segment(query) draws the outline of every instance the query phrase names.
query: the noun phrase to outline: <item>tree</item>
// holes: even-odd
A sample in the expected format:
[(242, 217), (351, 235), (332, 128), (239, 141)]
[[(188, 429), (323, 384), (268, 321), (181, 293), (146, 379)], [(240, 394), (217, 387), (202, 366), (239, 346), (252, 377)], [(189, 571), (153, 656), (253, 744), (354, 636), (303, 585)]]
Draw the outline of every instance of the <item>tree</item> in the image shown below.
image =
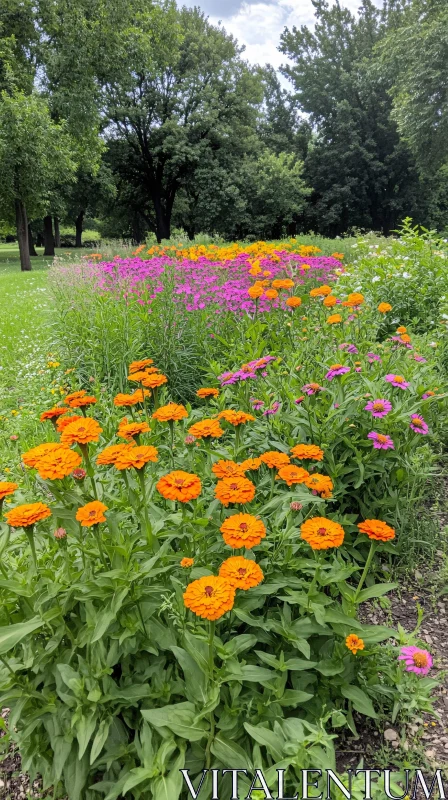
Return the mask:
[(51, 190), (57, 180), (72, 181), (76, 165), (71, 156), (71, 143), (64, 125), (52, 122), (47, 103), (36, 94), (25, 95), (21, 92), (8, 93), (4, 90), (1, 94), (0, 109), (0, 184), (2, 188), (0, 195), (0, 214), (7, 220), (15, 216), (22, 271), (31, 269), (28, 234), (28, 212), (33, 217), (44, 216), (51, 200)]
[(395, 24), (397, 12), (394, 4), (379, 11), (370, 0), (364, 0), (357, 18), (338, 4), (332, 6), (325, 0), (313, 0), (316, 18), (316, 29), (300, 28), (286, 29), (281, 38), (281, 51), (292, 59), (293, 63), (281, 69), (292, 82), (299, 107), (308, 114), (314, 133), (305, 162), (305, 179), (314, 189), (307, 218), (308, 226), (331, 236), (343, 233), (353, 226), (378, 230), (388, 235), (405, 215), (419, 216), (419, 179), (415, 163), (407, 147), (401, 140), (391, 114), (390, 84), (385, 80), (375, 56), (375, 47), (385, 34), (389, 25)]
[(257, 127), (258, 134), (265, 145), (276, 154), (285, 153), (293, 153), (303, 160), (306, 155), (312, 131), (309, 122), (301, 116), (297, 99), (292, 94), (282, 87), (274, 68), (268, 65), (260, 71), (264, 96)]

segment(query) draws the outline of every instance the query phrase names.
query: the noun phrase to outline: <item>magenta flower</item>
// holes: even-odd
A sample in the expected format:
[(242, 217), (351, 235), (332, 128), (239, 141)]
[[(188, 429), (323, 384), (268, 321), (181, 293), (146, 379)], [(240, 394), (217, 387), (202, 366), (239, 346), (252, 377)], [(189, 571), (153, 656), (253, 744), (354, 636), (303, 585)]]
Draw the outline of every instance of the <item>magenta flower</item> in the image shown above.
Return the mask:
[(392, 409), (392, 404), (386, 399), (379, 399), (368, 402), (364, 409), (371, 412), (374, 418), (380, 418), (386, 416)]
[(357, 354), (358, 350), (355, 345), (348, 343), (343, 343), (339, 345), (339, 349), (341, 350), (345, 350), (350, 354)]
[(410, 382), (406, 382), (403, 376), (394, 374), (388, 374), (385, 376), (385, 380), (395, 387), (400, 388), (404, 390), (410, 387)]
[(373, 445), (375, 449), (382, 449), (386, 450), (390, 449), (394, 449), (394, 444), (392, 440), (388, 435), (380, 434), (373, 431), (368, 434), (367, 438), (373, 441)]
[(272, 404), (271, 408), (266, 409), (263, 413), (264, 416), (268, 416), (273, 415), (280, 409), (280, 405), (282, 405), (278, 402), (276, 401)]
[(305, 392), (307, 395), (311, 396), (324, 389), (323, 388), (323, 387), (316, 383), (311, 383), (304, 385), (301, 390)]
[(421, 675), (427, 675), (433, 665), (432, 657), (428, 651), (414, 646), (403, 646), (397, 659), (400, 661), (404, 661), (406, 671)]
[(414, 432), (425, 435), (428, 434), (429, 430), (428, 426), (421, 415), (415, 414), (411, 414), (411, 420), (410, 427)]
[(304, 401), (305, 397), (303, 396), (300, 397), (294, 400), (294, 403), (297, 405), (299, 405)]
[(414, 360), (419, 363), (426, 363), (427, 361), (424, 357), (418, 354), (414, 354)]
[(370, 364), (376, 361), (380, 361), (381, 363), (381, 357), (374, 353), (370, 352), (368, 353), (367, 354), (367, 358)]
[(326, 375), (325, 374), (326, 379), (330, 381), (334, 378), (341, 375), (348, 373), (350, 370), (350, 368), (341, 364), (333, 364), (330, 368)]
[[(428, 392), (423, 394), (421, 399), (424, 400), (429, 398), (435, 396), (435, 393), (433, 392)], [(11, 436), (10, 438), (12, 438)]]
[(254, 398), (250, 398), (250, 402), (254, 410), (260, 410), (264, 405), (264, 401)]

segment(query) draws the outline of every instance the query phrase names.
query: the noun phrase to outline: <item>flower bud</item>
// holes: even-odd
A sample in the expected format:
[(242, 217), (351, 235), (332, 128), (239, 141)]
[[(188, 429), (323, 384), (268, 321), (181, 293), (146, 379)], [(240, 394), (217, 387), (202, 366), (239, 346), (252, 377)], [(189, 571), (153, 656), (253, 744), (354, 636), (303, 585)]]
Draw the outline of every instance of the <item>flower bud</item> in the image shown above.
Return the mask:
[(78, 469), (74, 469), (71, 476), (77, 480), (84, 480), (86, 476), (86, 472), (87, 471), (82, 468), (76, 468)]
[(294, 501), (290, 503), (290, 509), (293, 511), (298, 511), (302, 510), (303, 506), (300, 502), (296, 501)]
[(187, 435), (184, 440), (185, 444), (189, 445), (194, 444), (196, 440), (194, 436), (190, 435)]
[(15, 435), (11, 435), (10, 438), (11, 441), (17, 441), (19, 437), (17, 436), (19, 435), (13, 434)]
[(67, 531), (64, 528), (60, 527), (54, 531), (54, 538), (59, 539), (57, 540), (65, 539), (67, 535)]

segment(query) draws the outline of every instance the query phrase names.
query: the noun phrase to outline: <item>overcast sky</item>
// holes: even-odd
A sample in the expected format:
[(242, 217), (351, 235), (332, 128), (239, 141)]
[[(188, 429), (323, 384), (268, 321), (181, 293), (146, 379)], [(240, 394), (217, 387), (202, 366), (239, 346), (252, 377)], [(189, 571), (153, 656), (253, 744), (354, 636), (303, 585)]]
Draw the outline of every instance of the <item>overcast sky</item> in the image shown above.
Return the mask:
[[(312, 25), (314, 18), (312, 0), (177, 0), (179, 5), (198, 6), (209, 16), (212, 23), (222, 22), (227, 31), (233, 34), (246, 48), (245, 55), (250, 62), (263, 64), (270, 63), (277, 68), (287, 59), (277, 50), (281, 33), (286, 26)], [(341, 4), (355, 12), (361, 4), (361, 0), (341, 0)], [(382, 0), (374, 0), (375, 4), (382, 7)]]

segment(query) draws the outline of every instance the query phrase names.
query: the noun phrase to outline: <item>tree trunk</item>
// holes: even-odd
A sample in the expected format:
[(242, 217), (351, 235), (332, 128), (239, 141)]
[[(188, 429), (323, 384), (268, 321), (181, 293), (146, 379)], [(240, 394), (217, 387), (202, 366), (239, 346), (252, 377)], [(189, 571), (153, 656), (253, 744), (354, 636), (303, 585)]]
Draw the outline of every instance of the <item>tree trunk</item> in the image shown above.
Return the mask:
[(44, 252), (44, 256), (55, 256), (54, 243), (52, 217), (49, 215), (45, 216), (43, 221), (44, 225), (44, 244), (45, 248)]
[(61, 247), (60, 232), (59, 219), (56, 215), (54, 218), (54, 241), (56, 249)]
[(155, 206), (156, 220), (156, 232), (157, 240), (160, 245), (162, 239), (170, 239), (170, 216), (166, 215), (163, 210), (160, 204), (156, 202)]
[(31, 271), (32, 268), (31, 263), (29, 250), (28, 231), (28, 226), (27, 215), (25, 207), (21, 200), (16, 199), (15, 203), (16, 221), (17, 235), (19, 246), (21, 269), (23, 271)]
[(84, 210), (81, 210), (78, 216), (75, 221), (76, 234), (75, 243), (75, 248), (82, 248), (82, 236), (83, 228)]
[(33, 237), (30, 224), (28, 224), (28, 242), (29, 252), (30, 256), (36, 257), (38, 255), (35, 248)]

